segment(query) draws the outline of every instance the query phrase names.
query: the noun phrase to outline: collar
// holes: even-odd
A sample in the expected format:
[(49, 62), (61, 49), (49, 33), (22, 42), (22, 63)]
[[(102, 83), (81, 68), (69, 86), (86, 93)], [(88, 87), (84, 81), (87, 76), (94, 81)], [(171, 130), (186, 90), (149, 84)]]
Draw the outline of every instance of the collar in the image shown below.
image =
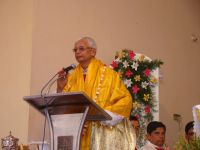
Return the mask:
[(82, 68), (84, 76), (85, 75), (86, 75), (88, 70), (88, 67), (85, 69)]
[(151, 146), (151, 147), (158, 148), (163, 148), (164, 150), (164, 147), (162, 147), (164, 146), (160, 147), (156, 145), (155, 145), (148, 140), (147, 139), (147, 144)]

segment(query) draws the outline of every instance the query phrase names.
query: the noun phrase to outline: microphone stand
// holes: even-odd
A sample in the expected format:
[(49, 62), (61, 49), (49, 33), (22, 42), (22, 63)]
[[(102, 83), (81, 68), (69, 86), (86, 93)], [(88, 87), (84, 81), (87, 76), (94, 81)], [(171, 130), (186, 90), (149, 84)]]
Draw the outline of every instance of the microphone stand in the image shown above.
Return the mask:
[[(56, 81), (61, 78), (63, 78), (63, 76), (59, 77), (55, 79), (55, 77), (61, 73), (61, 71), (60, 71), (54, 75), (43, 87), (41, 90), (40, 95), (41, 95), (41, 99), (42, 97), (46, 103), (45, 105), (46, 105), (44, 112), (45, 110), (45, 116), (44, 129), (43, 134), (42, 149), (43, 150), (44, 143), (45, 137), (46, 120), (47, 119), (48, 119), (50, 128), (51, 138), (51, 149), (54, 150), (54, 135), (52, 123), (51, 118), (48, 111), (48, 104), (46, 100), (45, 99), (45, 95), (49, 94), (50, 90), (52, 86), (55, 82)], [(65, 68), (64, 67), (62, 71), (64, 71), (67, 75), (70, 70), (75, 68), (75, 65), (72, 64), (70, 67)], [(47, 92), (44, 94), (43, 95), (44, 90), (47, 86), (48, 87)]]
[[(51, 85), (53, 85), (49, 83), (60, 73), (56, 73), (43, 87), (40, 93), (41, 97), (45, 98), (44, 97), (43, 90), (44, 92), (44, 89), (50, 84)], [(57, 80), (57, 78), (54, 82), (53, 80), (53, 83)], [(46, 94), (45, 93), (45, 95), (46, 95)]]
[[(64, 77), (59, 77), (57, 78), (49, 84), (47, 92), (48, 95), (49, 93), (51, 88), (54, 83), (59, 79), (63, 78)], [(57, 93), (58, 93), (58, 92), (57, 91)]]
[[(54, 150), (54, 134), (51, 120), (48, 110), (48, 104), (46, 100), (45, 99), (45, 95), (48, 94), (49, 94), (49, 92), (50, 88), (57, 79), (57, 77), (55, 81), (54, 79), (59, 73), (59, 72), (57, 73), (45, 84), (41, 90), (40, 94), (42, 98), (43, 98), (46, 103), (46, 106), (44, 112), (45, 110), (45, 120), (44, 125), (43, 136), (42, 143), (42, 147), (41, 149), (43, 150), (45, 137), (46, 121), (48, 117), (50, 129), (51, 135), (51, 142), (52, 142), (51, 144), (52, 148), (50, 148)], [(48, 92), (44, 94), (43, 93), (44, 89), (48, 86), (50, 86)]]
[(53, 80), (53, 83), (50, 84), (50, 83), (58, 74), (62, 73), (62, 71), (65, 72), (67, 75), (68, 73), (68, 72), (76, 67), (76, 65), (74, 64), (72, 64), (68, 67), (64, 68), (53, 76), (43, 87), (40, 93), (41, 97), (44, 97), (43, 92), (45, 88), (49, 85), (49, 89), (48, 87), (49, 91), (48, 89), (47, 94), (48, 94), (51, 87), (56, 80), (60, 78), (61, 77), (57, 78), (54, 82)]

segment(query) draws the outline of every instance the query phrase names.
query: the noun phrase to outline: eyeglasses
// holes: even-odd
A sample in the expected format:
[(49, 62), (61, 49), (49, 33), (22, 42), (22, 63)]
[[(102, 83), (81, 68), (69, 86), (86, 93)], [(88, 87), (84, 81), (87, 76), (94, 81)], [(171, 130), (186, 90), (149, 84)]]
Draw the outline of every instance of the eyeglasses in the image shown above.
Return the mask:
[(79, 49), (80, 52), (86, 51), (84, 50), (89, 49), (92, 47), (78, 47), (80, 48), (75, 48), (71, 50), (76, 53)]

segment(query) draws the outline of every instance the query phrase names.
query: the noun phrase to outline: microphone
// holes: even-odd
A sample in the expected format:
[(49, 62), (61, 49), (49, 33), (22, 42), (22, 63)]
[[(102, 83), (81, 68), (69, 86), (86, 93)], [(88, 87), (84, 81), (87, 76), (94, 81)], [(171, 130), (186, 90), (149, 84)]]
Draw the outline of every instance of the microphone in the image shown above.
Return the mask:
[(62, 70), (58, 72), (49, 80), (48, 81), (43, 87), (41, 90), (40, 94), (42, 98), (44, 96), (43, 93), (44, 89), (48, 86), (49, 86), (48, 94), (49, 92), (49, 91), (54, 82), (57, 81), (58, 78), (61, 78), (59, 77), (55, 79), (57, 80), (54, 80), (54, 78), (65, 72), (67, 75), (68, 73), (68, 72), (76, 67), (76, 65), (75, 64), (71, 64), (71, 65), (67, 67), (62, 69)]
[(67, 75), (68, 73), (68, 72), (76, 67), (76, 65), (75, 64), (71, 64), (71, 65), (67, 67), (63, 67), (62, 70), (60, 70), (57, 74), (59, 75), (64, 73), (64, 71)]
[(64, 71), (67, 73), (71, 70), (76, 68), (76, 65), (75, 64), (71, 64), (71, 65), (65, 68), (63, 68), (63, 72)]

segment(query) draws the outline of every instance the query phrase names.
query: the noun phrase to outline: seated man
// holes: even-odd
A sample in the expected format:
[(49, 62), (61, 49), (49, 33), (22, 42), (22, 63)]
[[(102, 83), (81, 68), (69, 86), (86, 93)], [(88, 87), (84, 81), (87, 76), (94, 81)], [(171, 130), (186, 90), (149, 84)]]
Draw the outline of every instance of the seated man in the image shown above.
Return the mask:
[(130, 120), (133, 127), (135, 130), (137, 138), (139, 133), (139, 127), (140, 129), (139, 125), (139, 121), (138, 118), (134, 116), (130, 116)]
[[(138, 118), (134, 116), (130, 116), (130, 118), (129, 118), (134, 129), (135, 129), (136, 137), (136, 139), (139, 135), (139, 133), (140, 127)], [(138, 148), (136, 143), (136, 147), (135, 150), (139, 149)]]
[(154, 121), (153, 121), (149, 123), (147, 127), (147, 137), (148, 141), (147, 142), (141, 149), (142, 150), (166, 150), (166, 148), (164, 146), (165, 139), (166, 127), (162, 122)]
[(194, 121), (191, 121), (187, 123), (185, 127), (185, 137), (188, 143), (192, 140), (193, 140), (194, 136)]

